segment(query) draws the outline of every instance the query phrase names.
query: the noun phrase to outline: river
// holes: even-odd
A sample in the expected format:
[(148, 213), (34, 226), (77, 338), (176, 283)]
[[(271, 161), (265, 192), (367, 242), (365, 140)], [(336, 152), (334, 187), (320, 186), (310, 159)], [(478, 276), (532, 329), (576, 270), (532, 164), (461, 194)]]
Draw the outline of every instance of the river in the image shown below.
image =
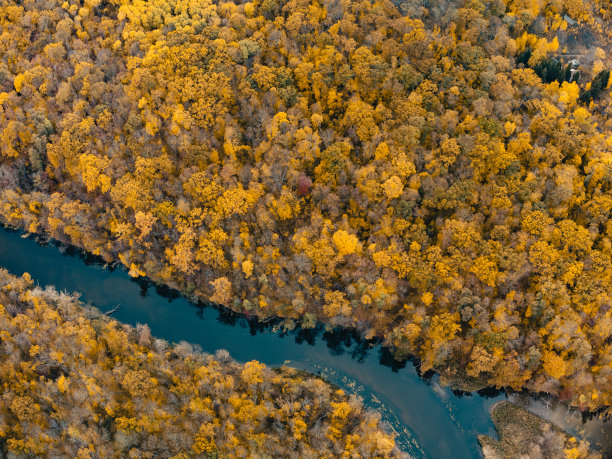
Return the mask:
[(228, 310), (192, 303), (165, 288), (160, 288), (145, 281), (131, 279), (124, 269), (108, 269), (74, 250), (61, 250), (54, 244), (40, 245), (31, 237), (22, 237), (21, 233), (2, 228), (0, 232), (0, 266), (19, 276), (27, 271), (40, 286), (53, 285), (60, 291), (79, 292), (82, 300), (105, 312), (121, 305), (112, 315), (115, 319), (133, 325), (139, 323), (149, 325), (153, 335), (174, 342), (185, 341), (198, 345), (206, 352), (213, 353), (218, 349), (226, 349), (237, 361), (257, 360), (271, 366), (287, 365), (319, 374), (332, 383), (363, 398), (365, 404), (379, 411), (388, 428), (398, 433), (397, 445), (415, 458), (477, 458), (482, 456), (477, 440), (479, 434), (496, 435), (488, 411), (491, 404), (509, 397), (579, 436), (585, 436), (612, 457), (611, 424), (594, 419), (583, 423), (578, 413), (543, 399), (495, 391), (469, 394), (456, 393), (438, 384), (437, 377), (422, 379), (411, 362), (395, 362), (384, 349), (371, 343), (360, 341), (350, 332), (325, 332), (321, 326), (310, 330), (279, 331), (272, 325), (249, 320)]

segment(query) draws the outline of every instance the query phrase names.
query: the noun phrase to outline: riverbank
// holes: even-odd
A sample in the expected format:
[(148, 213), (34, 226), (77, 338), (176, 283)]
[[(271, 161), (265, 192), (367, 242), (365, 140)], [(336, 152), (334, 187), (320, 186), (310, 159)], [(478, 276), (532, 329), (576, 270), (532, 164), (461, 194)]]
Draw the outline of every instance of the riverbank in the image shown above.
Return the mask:
[[(476, 439), (479, 434), (496, 435), (488, 413), (490, 405), (506, 397), (503, 393), (461, 394), (437, 385), (437, 377), (421, 379), (412, 362), (397, 362), (382, 348), (359, 341), (351, 333), (329, 332), (319, 327), (307, 330), (274, 331), (274, 325), (249, 320), (224, 308), (217, 309), (191, 304), (176, 294), (143, 281), (136, 282), (122, 269), (109, 270), (95, 263), (94, 257), (79, 256), (70, 249), (61, 254), (54, 245), (43, 247), (30, 238), (23, 239), (20, 233), (9, 230), (0, 230), (0, 263), (18, 275), (27, 270), (40, 285), (52, 284), (61, 290), (82, 292), (84, 301), (93, 304), (104, 312), (122, 304), (112, 317), (129, 324), (148, 323), (154, 335), (176, 342), (184, 340), (200, 345), (205, 351), (213, 353), (217, 348), (226, 348), (236, 360), (244, 362), (255, 359), (272, 366), (288, 365), (321, 375), (346, 391), (361, 396), (366, 405), (382, 413), (383, 421), (399, 434), (396, 440), (402, 449), (415, 457), (478, 458), (480, 449)], [(592, 441), (604, 447), (610, 436), (599, 420), (589, 420), (585, 426)]]

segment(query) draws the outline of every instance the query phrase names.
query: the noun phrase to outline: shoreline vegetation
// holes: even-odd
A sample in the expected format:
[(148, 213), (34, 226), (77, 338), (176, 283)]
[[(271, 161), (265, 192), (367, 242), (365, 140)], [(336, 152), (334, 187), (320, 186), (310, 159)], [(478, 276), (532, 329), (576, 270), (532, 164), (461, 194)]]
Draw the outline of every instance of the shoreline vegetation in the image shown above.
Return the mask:
[[(147, 276), (130, 277), (137, 283), (144, 282), (147, 288), (153, 287), (160, 296), (170, 299), (182, 296), (195, 306), (212, 307), (219, 311), (245, 317), (250, 321), (256, 321), (258, 326), (254, 329), (264, 332), (264, 328), (258, 327), (269, 327), (272, 331), (281, 330), (290, 331), (302, 326), (299, 322), (289, 322), (282, 317), (276, 316), (269, 317), (263, 320), (252, 314), (246, 314), (242, 311), (236, 311), (222, 304), (205, 301), (196, 296), (187, 296), (178, 289), (157, 282)], [(4, 230), (13, 231), (20, 234), (22, 238), (32, 238), (39, 245), (55, 247), (61, 253), (68, 251), (69, 255), (83, 259), (86, 264), (95, 264), (105, 269), (120, 269), (129, 275), (129, 269), (118, 260), (112, 263), (107, 263), (102, 256), (92, 254), (77, 246), (51, 238), (45, 233), (28, 233), (17, 227), (2, 226)], [(512, 391), (512, 388), (490, 386), (482, 382), (448, 379), (432, 370), (425, 372), (421, 371), (420, 363), (415, 355), (409, 355), (400, 360), (396, 358), (391, 361), (387, 361), (383, 364), (399, 369), (405, 363), (409, 363), (415, 366), (420, 377), (424, 378), (434, 373), (440, 375), (440, 384), (447, 385), (450, 389), (467, 392), (477, 392), (484, 391), (490, 395), (495, 391)], [(341, 331), (351, 333), (353, 338), (365, 341), (371, 346), (380, 346), (388, 352), (384, 358), (393, 358), (392, 348), (386, 347), (383, 341), (377, 338), (365, 339), (356, 328), (332, 327), (320, 322), (315, 322), (306, 329), (321, 327), (326, 331)], [(589, 419), (598, 418), (611, 419), (612, 414), (608, 413), (604, 406), (595, 410), (579, 410), (582, 417)], [(536, 397), (552, 397), (561, 403), (567, 405), (567, 401), (561, 401), (553, 394), (546, 392), (527, 392)], [(102, 313), (112, 317), (112, 310)]]
[[(494, 459), (498, 457), (516, 457), (517, 451), (517, 446), (513, 444), (512, 432), (518, 425), (523, 424), (526, 418), (530, 420), (526, 431), (522, 433), (522, 440), (517, 443), (530, 454), (535, 455), (541, 454), (544, 448), (547, 452), (544, 457), (556, 457), (547, 454), (558, 453), (563, 450), (566, 457), (574, 458), (597, 459), (602, 457), (600, 452), (591, 448), (588, 438), (578, 439), (566, 433), (560, 428), (540, 416), (530, 412), (521, 407), (520, 399), (513, 401), (501, 401), (491, 406), (489, 410), (500, 439), (498, 440), (482, 435), (478, 437), (486, 459)], [(7, 229), (11, 231), (15, 231), (23, 237), (32, 237), (38, 244), (55, 246), (61, 253), (67, 252), (72, 256), (82, 258), (87, 265), (94, 263), (106, 268), (104, 260), (100, 257), (88, 253), (77, 247), (51, 239), (44, 235), (25, 233), (18, 229)], [(287, 326), (277, 316), (272, 324), (259, 322), (262, 326), (274, 329)], [(168, 298), (174, 298), (181, 293), (174, 290), (158, 290), (157, 293)], [(232, 310), (222, 305), (208, 303), (204, 306), (236, 314)], [(582, 418), (598, 417), (602, 414), (601, 409), (599, 413), (589, 411), (581, 412)], [(149, 287), (167, 287), (156, 283), (146, 278), (132, 279), (137, 282), (150, 282)], [(320, 379), (320, 377), (301, 370), (293, 370), (304, 378), (315, 378)], [(493, 413), (496, 408), (505, 403), (513, 406), (503, 411), (502, 415)], [(127, 269), (119, 263), (109, 269), (120, 269), (127, 273)], [(542, 393), (531, 395), (537, 397), (550, 397), (551, 394)], [(505, 436), (510, 435), (510, 445), (506, 444)], [(475, 391), (481, 389), (490, 390), (490, 387), (480, 388), (470, 390)], [(91, 307), (84, 306), (86, 312), (90, 312)], [(192, 297), (191, 302), (197, 304), (197, 299)], [(451, 389), (460, 389), (462, 388), (453, 386), (451, 381)], [(333, 388), (333, 384), (325, 382)], [(498, 427), (500, 423), (504, 423), (502, 427)], [(419, 364), (412, 362), (418, 368)], [(108, 312), (101, 313), (106, 316)], [(265, 330), (256, 328), (261, 332)], [(462, 389), (470, 391), (467, 387)], [(376, 345), (381, 343), (371, 343)]]
[(524, 457), (535, 458), (575, 458), (602, 459), (601, 454), (589, 450), (588, 443), (580, 441), (557, 428), (553, 424), (530, 412), (507, 401), (501, 401), (491, 406), (490, 413), (500, 439), (496, 440), (488, 436), (482, 435), (478, 437), (485, 459), (495, 459)]
[[(28, 324), (39, 332), (49, 333), (48, 323), (43, 323), (48, 316), (56, 317), (55, 322), (63, 327), (70, 326), (71, 322), (78, 321), (78, 328), (92, 323), (98, 335), (94, 340), (104, 346), (105, 340), (100, 324), (111, 324), (115, 329), (126, 333), (128, 341), (137, 341), (140, 346), (145, 342), (145, 348), (152, 345), (158, 353), (162, 347), (170, 361), (180, 358), (199, 363), (216, 366), (229, 366), (228, 373), (233, 374), (245, 366), (235, 363), (227, 353), (221, 350), (212, 355), (202, 354), (197, 349), (184, 342), (178, 344), (173, 344), (151, 337), (146, 326), (140, 325), (133, 327), (119, 323), (107, 315), (90, 306), (85, 305), (76, 297), (63, 293), (59, 293), (50, 286), (44, 289), (37, 287), (26, 273), (20, 278), (11, 275), (0, 269), (0, 306), (0, 325), (0, 354), (6, 357), (1, 340), (11, 343), (11, 336), (15, 334), (15, 327), (8, 333), (7, 320), (7, 312), (17, 324)], [(589, 444), (585, 441), (572, 439), (566, 434), (561, 435), (560, 430), (546, 422), (539, 417), (524, 410), (508, 402), (503, 401), (497, 403), (490, 408), (491, 415), (501, 438), (499, 441), (485, 436), (478, 436), (486, 459), (494, 459), (498, 457), (516, 457), (516, 446), (506, 444), (505, 436), (511, 433), (510, 439), (514, 439), (516, 423), (523, 424), (526, 416), (531, 420), (528, 430), (524, 434), (520, 443), (522, 448), (533, 454), (539, 454), (544, 447), (546, 452), (558, 452), (565, 448), (566, 457), (595, 459), (601, 457), (598, 452), (589, 451)], [(27, 354), (34, 358), (27, 357), (20, 364), (21, 369), (25, 369), (29, 366), (43, 380), (56, 381), (61, 394), (65, 393), (65, 388), (70, 384), (72, 389), (84, 382), (89, 385), (81, 370), (79, 376), (82, 379), (71, 382), (69, 373), (77, 370), (64, 363), (71, 361), (62, 355), (60, 361), (53, 362), (50, 356), (58, 356), (52, 345), (38, 343), (37, 339), (30, 334), (30, 342)], [(59, 450), (49, 436), (44, 436), (44, 441), (28, 440), (21, 441), (18, 435), (11, 437), (11, 433), (29, 431), (16, 426), (14, 411), (9, 402), (13, 399), (9, 390), (4, 398), (6, 410), (0, 410), (0, 435), (2, 442), (0, 449), (5, 454), (9, 451), (16, 454), (29, 452), (44, 455), (46, 448), (55, 448), (50, 451), (55, 453)], [(154, 448), (153, 454), (164, 454), (170, 452), (172, 448), (162, 451), (159, 446), (146, 445), (142, 450), (135, 443), (146, 438), (147, 434), (157, 434), (159, 426), (147, 432), (135, 422), (132, 431), (124, 426), (125, 419), (113, 412), (115, 424), (108, 419), (105, 425), (107, 439), (116, 435), (120, 445), (114, 444), (113, 448), (125, 448), (121, 451), (113, 450), (119, 453), (127, 453), (127, 448), (132, 442), (129, 454), (135, 457), (146, 457), (150, 451), (146, 448)], [(328, 390), (337, 400), (349, 399), (352, 406), (359, 408), (360, 402), (353, 397), (345, 396), (338, 388), (307, 372), (284, 367), (270, 370), (254, 362), (249, 362), (247, 366), (264, 370), (265, 377), (270, 377), (271, 374), (284, 376), (283, 381), (297, 385), (303, 382), (311, 386), (314, 380), (323, 381)], [(76, 457), (99, 457), (112, 450), (108, 449), (102, 452), (94, 446), (68, 452)], [(209, 437), (206, 457), (226, 457), (216, 448), (214, 437)], [(383, 447), (378, 450), (375, 457), (381, 457), (380, 450), (388, 451), (393, 437), (384, 433), (379, 442)], [(353, 418), (361, 415), (370, 419), (371, 427), (379, 417), (377, 413), (363, 410), (353, 414)], [(31, 390), (27, 389), (21, 393), (37, 402), (39, 387), (34, 386)], [(172, 457), (190, 457), (200, 448), (197, 434), (188, 456), (177, 455)], [(512, 408), (507, 409), (501, 417), (495, 413), (498, 406), (504, 404), (511, 404)], [(73, 256), (87, 257), (89, 255), (74, 247), (68, 247)], [(355, 438), (344, 452), (349, 458), (356, 445)], [(67, 433), (58, 431), (55, 435), (62, 436), (66, 440), (75, 433), (73, 429)], [(125, 387), (115, 386), (111, 389), (124, 391), (116, 396), (131, 397), (131, 393), (125, 394)], [(387, 457), (406, 457), (395, 448)], [(107, 415), (109, 406), (116, 405), (113, 401), (115, 395), (106, 398)], [(369, 457), (363, 452), (369, 449), (360, 444), (358, 457)], [(79, 349), (62, 341), (62, 347), (69, 346), (75, 356)], [(17, 314), (26, 314), (31, 321), (16, 319)], [(139, 364), (139, 368), (147, 368), (147, 365), (154, 365), (149, 355), (147, 364)], [(102, 409), (104, 404), (97, 400), (91, 407)], [(72, 362), (79, 366), (82, 362), (82, 354)], [(0, 373), (0, 381), (5, 389), (8, 378), (3, 378)], [(217, 401), (211, 400), (216, 413), (220, 404)], [(343, 447), (335, 444), (334, 457)], [(180, 415), (189, 418), (191, 412), (183, 410)], [(100, 366), (100, 362), (90, 362), (90, 368)], [(56, 408), (57, 401), (54, 397), (51, 409)], [(108, 388), (103, 385), (99, 388), (106, 394)], [(79, 442), (72, 438), (70, 440), (74, 445), (79, 446)], [(499, 428), (500, 418), (505, 423), (503, 427)], [(64, 319), (67, 315), (71, 318), (62, 322), (57, 318)], [(378, 430), (370, 433), (379, 434), (381, 429), (379, 424)], [(96, 381), (100, 380), (99, 371), (95, 376)], [(247, 391), (247, 398), (253, 395), (252, 391)], [(54, 316), (53, 310), (59, 311), (59, 316)], [(136, 439), (134, 433), (140, 433), (140, 438)], [(46, 403), (50, 401), (49, 397), (43, 397)], [(297, 457), (303, 457), (304, 449)], [(178, 384), (178, 379), (174, 378), (173, 383)], [(34, 315), (28, 310), (34, 308)], [(37, 320), (41, 319), (41, 311), (43, 319), (37, 324)], [(142, 353), (145, 349), (136, 347)], [(83, 417), (83, 410), (78, 415)], [(52, 416), (57, 421), (58, 415)], [(331, 412), (329, 405), (326, 411)], [(190, 442), (184, 439), (183, 444)], [(53, 243), (48, 239), (45, 243)], [(58, 382), (58, 376), (63, 378)], [(204, 400), (210, 402), (210, 397)], [(19, 423), (24, 421), (19, 417)], [(535, 429), (541, 425), (541, 430)], [(107, 350), (105, 357), (109, 357)], [(19, 354), (26, 355), (26, 351)], [(91, 387), (87, 386), (88, 393)]]
[(612, 410), (612, 197), (612, 129), (610, 95), (610, 6), (603, 1), (437, 0), (431, 2), (407, 1), (257, 0), (250, 2), (87, 0), (6, 0), (0, 9), (0, 221), (71, 244), (111, 262), (120, 261), (133, 277), (145, 276), (191, 296), (265, 319), (278, 316), (306, 327), (322, 322), (332, 327), (353, 327), (366, 339), (378, 338), (400, 358), (416, 355), (423, 371), (435, 370), (444, 382), (467, 388), (490, 386), (546, 392), (582, 410)]
[(271, 454), (287, 457), (406, 457), (395, 447), (393, 436), (384, 432), (377, 413), (364, 410), (359, 400), (313, 375), (286, 367), (271, 369), (256, 361), (240, 364), (233, 361), (227, 352), (221, 350), (212, 355), (203, 354), (186, 342), (171, 344), (151, 336), (146, 324), (133, 327), (119, 323), (69, 295), (35, 287), (28, 273), (17, 279), (0, 268), (0, 382), (3, 392), (0, 402), (0, 453), (31, 456), (62, 455), (81, 458), (106, 457), (172, 457), (176, 459), (191, 457), (236, 457)]

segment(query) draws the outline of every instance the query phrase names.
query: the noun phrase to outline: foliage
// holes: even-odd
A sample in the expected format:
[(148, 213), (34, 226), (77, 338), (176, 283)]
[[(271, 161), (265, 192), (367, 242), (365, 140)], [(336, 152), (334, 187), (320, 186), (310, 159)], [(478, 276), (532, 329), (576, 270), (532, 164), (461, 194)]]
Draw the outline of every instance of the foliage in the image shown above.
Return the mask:
[(233, 361), (226, 351), (217, 351), (215, 356), (203, 354), (184, 341), (174, 346), (152, 337), (147, 326), (139, 325), (135, 328), (121, 324), (80, 303), (75, 297), (36, 287), (27, 273), (18, 279), (0, 269), (0, 388), (0, 452), (8, 457), (61, 457), (96, 458), (119, 457), (247, 457), (271, 455), (285, 457), (400, 457), (392, 436), (381, 431), (378, 413), (365, 412), (359, 401), (313, 376), (284, 367), (275, 371), (254, 360), (243, 365)]
[[(262, 318), (278, 315), (313, 325), (315, 317), (334, 326), (350, 326), (395, 348), (397, 357), (413, 354), (448, 381), (467, 381), (472, 386), (497, 385), (563, 394), (572, 404), (593, 409), (612, 404), (611, 292), (612, 284), (612, 131), (609, 76), (609, 5), (602, 1), (407, 1), (369, 0), (361, 1), (303, 0), (238, 2), (181, 0), (127, 1), (6, 0), (0, 5), (0, 217), (4, 223), (48, 235), (125, 265), (133, 276), (146, 275), (198, 297), (218, 301), (239, 311), (254, 311)], [(579, 74), (568, 79), (565, 54), (579, 55)]]

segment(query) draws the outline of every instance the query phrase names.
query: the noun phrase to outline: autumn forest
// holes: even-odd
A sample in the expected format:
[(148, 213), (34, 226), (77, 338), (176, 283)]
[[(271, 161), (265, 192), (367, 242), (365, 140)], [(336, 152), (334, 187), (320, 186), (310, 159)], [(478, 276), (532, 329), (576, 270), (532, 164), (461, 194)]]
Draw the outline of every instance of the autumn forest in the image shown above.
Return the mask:
[[(261, 319), (280, 317), (285, 327), (347, 327), (390, 348), (396, 358), (417, 357), (420, 372), (435, 371), (444, 383), (467, 391), (490, 387), (548, 393), (581, 410), (612, 412), (612, 76), (612, 6), (606, 0), (361, 0), (148, 0), (6, 0), (0, 3), (0, 221), (5, 225), (52, 238), (124, 266), (132, 277), (146, 276), (195, 300), (210, 301)], [(178, 454), (190, 435), (192, 453), (229, 452), (233, 441), (263, 449), (290, 448), (296, 458), (326, 450), (332, 458), (342, 450), (350, 457), (399, 454), (391, 438), (355, 400), (301, 374), (236, 363), (184, 350), (172, 361), (168, 347), (149, 340), (147, 333), (77, 312), (81, 306), (2, 274), (0, 354), (12, 340), (57, 320), (83, 322), (89, 331), (62, 337), (80, 342), (85, 361), (55, 359), (60, 368), (83, 365), (79, 390), (117, 392), (87, 409), (133, 432), (177, 424), (176, 397), (192, 410), (167, 445)], [(21, 349), (21, 368), (14, 355), (0, 371), (0, 382), (16, 396), (3, 402), (21, 421), (51, 426), (48, 415), (34, 409), (24, 384), (9, 389), (2, 373), (19, 367), (25, 381), (34, 381), (30, 362), (40, 353), (18, 340), (10, 349)], [(230, 416), (257, 417), (263, 403), (274, 423), (286, 423), (287, 409), (301, 412), (286, 429), (295, 445), (244, 427), (218, 429)], [(29, 434), (0, 423), (0, 444), (10, 431), (16, 440), (7, 447), (33, 453), (51, 443), (22, 443)], [(31, 389), (44, 399), (53, 389), (62, 400), (71, 397), (68, 379), (57, 375), (53, 383)], [(304, 395), (301, 406), (274, 406), (274, 393), (284, 385)], [(147, 402), (133, 401), (120, 416), (113, 414), (122, 399), (149, 389), (156, 395)], [(29, 335), (33, 345), (58, 353), (55, 342)], [(138, 359), (161, 374), (140, 373)], [(254, 406), (234, 393), (258, 394)], [(115, 349), (109, 334), (121, 334), (122, 349)], [(215, 397), (233, 410), (208, 407)], [(95, 444), (103, 437), (93, 431), (83, 432)], [(93, 339), (108, 343), (107, 351), (88, 343)], [(111, 359), (126, 359), (119, 369), (111, 370)], [(53, 416), (79, 416), (64, 407)], [(88, 372), (104, 380), (91, 388)], [(329, 414), (315, 422), (326, 402)]]

